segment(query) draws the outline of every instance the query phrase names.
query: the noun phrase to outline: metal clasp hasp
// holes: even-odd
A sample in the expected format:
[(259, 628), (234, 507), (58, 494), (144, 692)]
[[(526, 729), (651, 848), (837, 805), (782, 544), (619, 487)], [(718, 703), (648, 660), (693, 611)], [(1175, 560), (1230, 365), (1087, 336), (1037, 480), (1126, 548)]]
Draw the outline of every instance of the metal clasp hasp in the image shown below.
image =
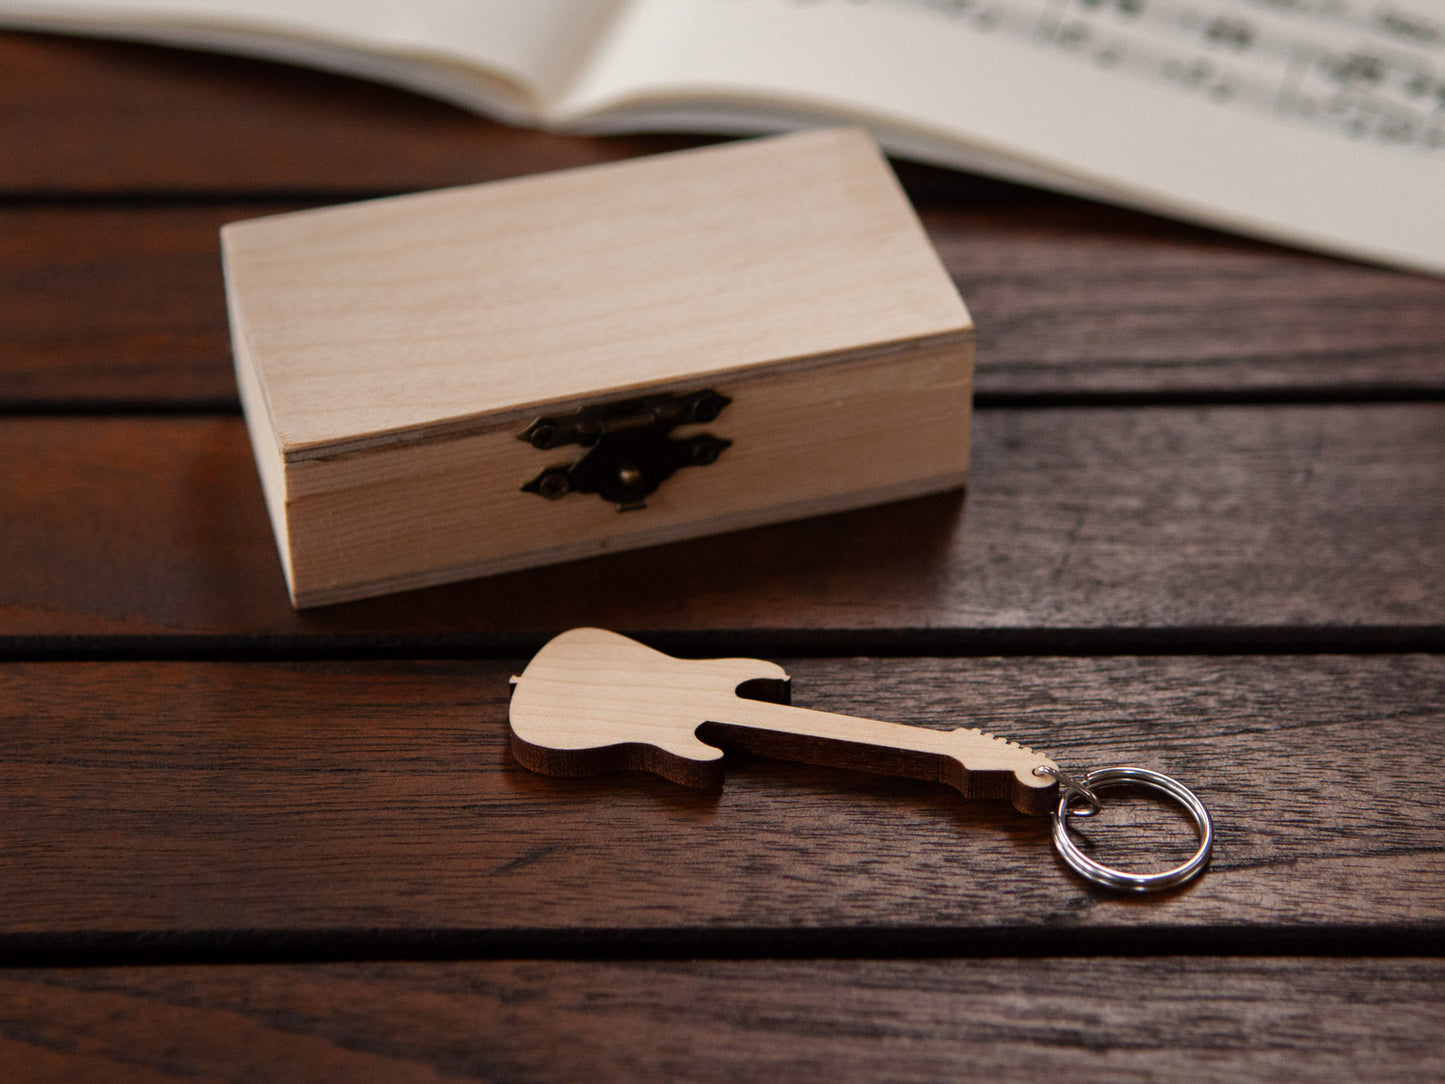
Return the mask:
[(583, 408), (571, 414), (539, 417), (516, 436), (539, 450), (550, 450), (574, 443), (587, 450), (571, 464), (553, 464), (520, 487), (554, 502), (574, 493), (597, 494), (624, 511), (640, 509), (657, 488), (682, 468), (709, 466), (733, 443), (706, 432), (677, 438), (671, 434), (675, 427), (713, 422), (732, 399), (709, 388), (686, 394), (660, 394)]

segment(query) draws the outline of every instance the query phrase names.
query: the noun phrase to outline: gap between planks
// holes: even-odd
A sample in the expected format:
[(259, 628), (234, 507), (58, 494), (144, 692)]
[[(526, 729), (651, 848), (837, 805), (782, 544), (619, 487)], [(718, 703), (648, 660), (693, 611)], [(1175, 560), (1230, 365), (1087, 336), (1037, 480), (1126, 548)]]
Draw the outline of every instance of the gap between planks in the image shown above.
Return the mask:
[[(1256, 656), (1368, 656), (1445, 653), (1445, 625), (1344, 625), (1271, 627), (1085, 628), (815, 630), (806, 628), (700, 631), (616, 629), (668, 653), (696, 657), (732, 655), (805, 659), (845, 657), (902, 658)], [(424, 633), (250, 636), (242, 635), (0, 635), (0, 662), (55, 662), (170, 661), (179, 662), (457, 660), (516, 660), (519, 666), (549, 638), (539, 631), (507, 634)]]
[[(974, 412), (1174, 407), (1265, 407), (1391, 405), (1445, 402), (1445, 387), (1422, 383), (1341, 388), (1294, 388), (1286, 386), (1231, 389), (1123, 392), (1066, 390), (1034, 392), (986, 392), (974, 394)], [(0, 417), (90, 417), (135, 418), (187, 416), (225, 417), (241, 415), (240, 400), (235, 397), (220, 395), (166, 399), (144, 398), (20, 398), (0, 401)]]
[(115, 933), (0, 934), (0, 974), (10, 969), (209, 965), (469, 961), (705, 961), (832, 960), (863, 961), (1045, 959), (1189, 957), (1244, 960), (1268, 955), (1323, 959), (1392, 958), (1440, 959), (1445, 956), (1445, 923), (1419, 925), (1244, 928), (1056, 929), (995, 927), (985, 931), (939, 927), (744, 927), (480, 929), (265, 929), (151, 930)]

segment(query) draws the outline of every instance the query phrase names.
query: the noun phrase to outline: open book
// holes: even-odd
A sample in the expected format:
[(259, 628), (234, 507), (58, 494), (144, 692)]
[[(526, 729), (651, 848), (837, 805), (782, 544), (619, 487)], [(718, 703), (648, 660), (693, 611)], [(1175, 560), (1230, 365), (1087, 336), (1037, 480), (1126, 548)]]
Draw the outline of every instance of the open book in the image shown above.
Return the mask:
[(0, 0), (0, 25), (138, 38), (281, 58), (398, 84), (510, 121), (569, 131), (691, 130), (738, 134), (835, 121), (867, 124), (887, 149), (902, 156), (989, 173), (1315, 249), (1445, 275), (1445, 0), (409, 0)]

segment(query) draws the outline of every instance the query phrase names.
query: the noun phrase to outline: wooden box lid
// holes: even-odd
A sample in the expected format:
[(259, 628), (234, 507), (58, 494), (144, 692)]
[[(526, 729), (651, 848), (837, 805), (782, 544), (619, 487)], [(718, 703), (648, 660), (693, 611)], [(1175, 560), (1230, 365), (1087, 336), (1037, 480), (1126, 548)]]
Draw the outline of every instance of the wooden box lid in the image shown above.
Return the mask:
[[(722, 145), (614, 164), (232, 223), (221, 234), (239, 382), (273, 520), (296, 598), (294, 505), (305, 495), (292, 481), (295, 468), (368, 452), (394, 452), (524, 425), (539, 414), (657, 389), (699, 387), (740, 374), (811, 366), (923, 341), (963, 342), (971, 330), (969, 317), (885, 161), (862, 130), (830, 130)], [(505, 566), (482, 561), (421, 574), (412, 581), (388, 572), (391, 587)], [(325, 600), (371, 592), (332, 585)], [(314, 475), (304, 493), (326, 486)]]

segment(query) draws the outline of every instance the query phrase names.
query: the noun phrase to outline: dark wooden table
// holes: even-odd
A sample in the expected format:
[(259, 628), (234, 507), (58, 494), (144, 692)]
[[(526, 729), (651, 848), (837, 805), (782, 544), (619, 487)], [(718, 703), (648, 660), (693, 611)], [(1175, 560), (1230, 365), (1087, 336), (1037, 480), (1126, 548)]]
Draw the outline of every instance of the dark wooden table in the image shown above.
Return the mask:
[[(980, 327), (974, 473), (969, 492), (301, 614), (288, 607), (231, 376), (215, 231), (222, 222), (287, 208), (540, 171), (685, 145), (683, 138), (581, 139), (510, 130), (403, 93), (282, 67), (136, 46), (0, 35), (0, 972), (0, 1078), (25, 1079), (758, 1079), (1438, 1079), (1445, 1075), (1445, 876), (1440, 805), (1445, 696), (1445, 282), (1314, 256), (977, 178), (906, 166), (901, 173)], [(763, 655), (790, 667), (798, 703), (926, 725), (981, 725), (1085, 766), (1138, 762), (1188, 780), (1216, 812), (1219, 842), (1207, 877), (1165, 898), (1121, 899), (1089, 888), (1059, 867), (1042, 822), (923, 783), (743, 759), (713, 797), (642, 776), (569, 781), (530, 776), (505, 752), (506, 677), (551, 633), (581, 623), (609, 625), (676, 653)], [(1188, 850), (1181, 826), (1145, 814), (1100, 840), (1116, 861), (1146, 860), (1145, 827)]]

